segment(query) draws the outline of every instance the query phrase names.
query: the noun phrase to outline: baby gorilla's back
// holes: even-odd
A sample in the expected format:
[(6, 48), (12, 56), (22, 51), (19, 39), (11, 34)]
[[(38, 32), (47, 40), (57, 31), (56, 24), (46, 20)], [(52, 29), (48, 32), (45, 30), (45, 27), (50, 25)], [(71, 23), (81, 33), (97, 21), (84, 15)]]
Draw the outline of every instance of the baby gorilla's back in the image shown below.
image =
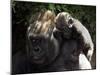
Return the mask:
[(66, 40), (64, 44), (63, 45), (61, 50), (63, 51), (62, 54), (64, 62), (66, 65), (66, 69), (69, 70), (75, 70), (79, 69), (79, 53), (77, 51), (77, 41), (75, 40)]

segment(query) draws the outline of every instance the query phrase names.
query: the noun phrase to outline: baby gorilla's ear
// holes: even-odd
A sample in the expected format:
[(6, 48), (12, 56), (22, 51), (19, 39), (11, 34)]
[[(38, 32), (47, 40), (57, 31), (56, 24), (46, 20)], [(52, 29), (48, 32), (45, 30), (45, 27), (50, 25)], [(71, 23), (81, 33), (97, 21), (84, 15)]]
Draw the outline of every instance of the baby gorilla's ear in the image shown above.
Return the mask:
[(69, 28), (72, 28), (73, 20), (72, 18), (68, 20)]

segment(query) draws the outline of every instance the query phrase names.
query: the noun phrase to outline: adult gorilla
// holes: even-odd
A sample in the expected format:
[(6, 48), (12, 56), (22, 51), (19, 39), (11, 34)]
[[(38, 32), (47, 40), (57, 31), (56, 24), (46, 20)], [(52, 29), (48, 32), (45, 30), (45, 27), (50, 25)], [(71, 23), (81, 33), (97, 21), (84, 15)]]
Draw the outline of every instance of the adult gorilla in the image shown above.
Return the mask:
[[(32, 73), (50, 72), (64, 71), (71, 70), (76, 70), (83, 69), (80, 67), (83, 67), (83, 63), (82, 65), (79, 61), (84, 57), (81, 55), (82, 58), (80, 60), (80, 54), (76, 53), (78, 54), (73, 53), (77, 50), (78, 45), (76, 40), (70, 39), (72, 40), (66, 40), (61, 44), (59, 40), (55, 36), (57, 35), (53, 32), (55, 28), (54, 18), (55, 20), (55, 15), (52, 11), (46, 10), (48, 11), (42, 11), (38, 13), (34, 16), (31, 17), (30, 24), (27, 31), (27, 43), (26, 41), (27, 52), (25, 53), (21, 52), (21, 51), (17, 53), (17, 54), (13, 56), (12, 71), (13, 74), (17, 74)], [(60, 37), (59, 34), (58, 37)], [(86, 60), (85, 62), (87, 62)]]

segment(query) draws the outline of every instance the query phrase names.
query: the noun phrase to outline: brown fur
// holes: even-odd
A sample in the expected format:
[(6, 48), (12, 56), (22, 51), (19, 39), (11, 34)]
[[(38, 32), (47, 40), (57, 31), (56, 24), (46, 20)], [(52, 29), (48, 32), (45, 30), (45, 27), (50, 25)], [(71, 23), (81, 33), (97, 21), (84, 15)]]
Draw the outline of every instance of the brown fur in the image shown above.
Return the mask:
[[(54, 23), (55, 15), (52, 11), (48, 10), (46, 11), (42, 11), (36, 14), (37, 15), (33, 14), (36, 15), (32, 18), (34, 19), (31, 19), (31, 23), (29, 27), (30, 27), (29, 30), (30, 31), (31, 30), (34, 34), (46, 34), (51, 33), (51, 32), (53, 29), (55, 24)], [(33, 22), (32, 23), (32, 21), (33, 21)], [(31, 28), (32, 29), (30, 29), (30, 28)]]

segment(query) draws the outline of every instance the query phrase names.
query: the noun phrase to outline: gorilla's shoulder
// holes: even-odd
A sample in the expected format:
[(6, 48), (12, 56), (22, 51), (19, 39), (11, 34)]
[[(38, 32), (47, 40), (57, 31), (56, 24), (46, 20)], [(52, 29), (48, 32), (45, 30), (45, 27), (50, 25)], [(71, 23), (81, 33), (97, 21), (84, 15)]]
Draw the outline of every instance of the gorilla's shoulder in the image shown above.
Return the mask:
[(28, 66), (27, 58), (26, 54), (20, 51), (18, 52), (14, 55), (12, 57), (12, 74), (24, 73), (27, 72), (27, 64)]

